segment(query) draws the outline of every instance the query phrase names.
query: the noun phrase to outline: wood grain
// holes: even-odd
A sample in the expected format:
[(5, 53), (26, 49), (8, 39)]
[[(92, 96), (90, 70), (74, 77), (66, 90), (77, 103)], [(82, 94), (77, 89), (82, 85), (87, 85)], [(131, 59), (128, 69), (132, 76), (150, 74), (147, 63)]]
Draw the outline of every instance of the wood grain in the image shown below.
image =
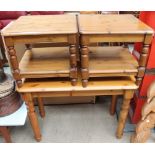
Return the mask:
[(129, 104), (134, 90), (137, 89), (133, 76), (129, 77), (128, 75), (128, 77), (108, 78), (103, 78), (90, 81), (88, 87), (84, 88), (83, 87), (81, 83), (79, 81), (81, 81), (80, 76), (79, 79), (78, 84), (76, 86), (72, 86), (69, 80), (59, 80), (57, 77), (55, 80), (47, 79), (26, 79), (22, 87), (21, 88), (17, 88), (19, 92), (20, 92), (25, 95), (25, 100), (27, 104), (29, 117), (30, 119), (36, 140), (41, 140), (40, 128), (39, 127), (38, 122), (34, 108), (32, 100), (32, 98), (37, 97), (50, 97), (77, 96), (87, 96), (108, 95), (124, 95), (124, 99), (121, 112), (117, 129), (117, 136), (119, 139), (123, 135), (123, 131), (125, 124), (126, 117), (129, 109)]
[(79, 32), (82, 34), (120, 34), (124, 33), (129, 34), (140, 34), (153, 33), (153, 30), (148, 26), (138, 19), (132, 15), (79, 15), (78, 18), (79, 28)]
[(36, 15), (32, 16), (22, 16), (19, 18), (14, 22), (8, 25), (6, 29), (2, 30), (2, 34), (5, 36), (14, 36), (27, 35), (31, 35), (56, 34), (68, 34), (77, 33), (76, 15)]
[(122, 75), (136, 75), (138, 71), (138, 63), (135, 59), (131, 54), (127, 48), (119, 47), (90, 47), (89, 50), (89, 71), (90, 77), (97, 76), (96, 74), (103, 76), (109, 76), (107, 75), (113, 76), (116, 74), (121, 76)]
[(73, 92), (77, 91), (81, 91), (81, 94), (86, 91), (107, 90), (113, 90), (132, 89), (137, 89), (135, 82), (132, 77), (112, 77), (110, 78), (104, 78), (96, 79), (91, 80), (90, 78), (89, 85), (85, 88), (83, 88), (80, 81), (81, 80), (79, 77), (78, 83), (76, 86), (72, 86), (69, 80), (64, 79), (64, 80), (57, 79), (53, 80), (49, 79), (38, 79), (36, 82), (36, 79), (27, 79), (21, 88), (18, 88), (18, 91), (23, 93), (30, 92), (60, 92), (69, 92), (73, 91)]
[(28, 78), (53, 77), (69, 77), (70, 70), (69, 53), (69, 48), (65, 47), (51, 47), (53, 48), (48, 47), (46, 48), (32, 48), (32, 50), (27, 50), (24, 55), (20, 62), (19, 66), (20, 70), (20, 74), (22, 78)]

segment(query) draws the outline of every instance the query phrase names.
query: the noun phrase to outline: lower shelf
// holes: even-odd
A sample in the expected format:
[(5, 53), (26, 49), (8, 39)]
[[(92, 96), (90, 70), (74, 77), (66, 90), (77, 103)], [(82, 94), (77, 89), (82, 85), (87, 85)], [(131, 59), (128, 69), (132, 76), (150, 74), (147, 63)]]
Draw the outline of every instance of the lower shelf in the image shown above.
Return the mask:
[(69, 53), (69, 49), (66, 47), (47, 47), (45, 48), (32, 48), (31, 50), (27, 50), (24, 55), (19, 64), (20, 74), (22, 78), (33, 78), (52, 77), (69, 77), (70, 72)]
[(138, 71), (138, 63), (135, 59), (131, 54), (127, 48), (125, 48), (117, 46), (118, 47), (90, 47), (89, 50), (89, 75), (90, 77), (94, 77), (113, 76), (121, 76), (136, 75)]

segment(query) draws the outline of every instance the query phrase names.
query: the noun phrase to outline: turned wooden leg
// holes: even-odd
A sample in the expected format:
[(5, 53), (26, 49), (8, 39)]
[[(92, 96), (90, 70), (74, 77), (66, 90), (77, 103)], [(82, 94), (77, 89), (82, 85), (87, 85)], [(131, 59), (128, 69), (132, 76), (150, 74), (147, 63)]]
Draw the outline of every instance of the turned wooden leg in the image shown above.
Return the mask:
[(12, 68), (12, 72), (13, 76), (16, 81), (18, 87), (21, 87), (22, 85), (22, 81), (20, 75), (19, 64), (17, 59), (16, 52), (14, 48), (14, 46), (8, 46), (8, 51), (10, 59), (11, 66)]
[(139, 87), (140, 85), (142, 80), (145, 73), (145, 70), (147, 62), (149, 49), (149, 44), (143, 44), (142, 52), (140, 54), (139, 65), (137, 77), (136, 83)]
[(10, 134), (8, 129), (6, 128), (8, 127), (0, 127), (0, 132), (1, 132), (3, 137), (4, 137), (6, 143), (12, 143)]
[(83, 87), (87, 87), (88, 83), (88, 80), (82, 80), (82, 85)]
[(117, 99), (117, 95), (113, 95), (112, 97), (112, 101), (110, 107), (110, 114), (113, 115), (114, 115), (116, 111)]
[(41, 140), (41, 135), (38, 121), (34, 106), (33, 100), (31, 94), (29, 93), (25, 94), (24, 95), (24, 99), (26, 103), (27, 106), (29, 119), (33, 130), (34, 134), (36, 140), (39, 141)]
[(89, 51), (87, 46), (82, 46), (81, 49), (81, 67), (82, 79), (82, 83), (83, 87), (87, 87), (88, 83), (89, 73), (88, 67), (89, 69), (89, 56), (88, 55)]
[(74, 87), (77, 83), (77, 55), (76, 48), (78, 48), (74, 45), (70, 45), (69, 49), (70, 53), (70, 68), (71, 66), (70, 73), (71, 83)]
[(116, 136), (117, 138), (121, 138), (123, 136), (123, 132), (125, 125), (126, 120), (128, 115), (128, 113), (130, 106), (130, 100), (133, 96), (134, 91), (130, 90), (126, 90), (124, 93), (124, 97), (123, 102), (119, 116), (118, 127), (117, 126)]
[(72, 86), (76, 86), (77, 84), (77, 79), (71, 79), (71, 82)]
[(44, 105), (43, 101), (41, 97), (36, 98), (38, 99), (38, 104), (40, 116), (43, 118), (45, 117), (45, 112)]

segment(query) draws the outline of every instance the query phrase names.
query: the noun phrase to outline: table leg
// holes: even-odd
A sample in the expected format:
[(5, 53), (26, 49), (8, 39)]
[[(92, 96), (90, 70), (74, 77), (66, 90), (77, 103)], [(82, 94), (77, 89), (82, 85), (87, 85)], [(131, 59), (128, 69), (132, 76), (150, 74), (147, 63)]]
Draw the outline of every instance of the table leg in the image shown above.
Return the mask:
[(36, 112), (35, 111), (34, 105), (33, 101), (32, 96), (30, 93), (26, 93), (25, 95), (24, 93), (24, 99), (26, 103), (27, 106), (29, 119), (33, 130), (34, 134), (36, 140), (39, 141), (41, 140), (41, 135), (38, 121)]
[(39, 97), (37, 98), (38, 102), (39, 112), (41, 117), (44, 118), (45, 116), (45, 112), (44, 105), (43, 101), (41, 97)]
[(6, 126), (2, 126), (4, 127), (0, 127), (0, 131), (2, 134), (2, 135), (4, 138), (6, 142), (7, 143), (11, 143), (12, 141), (11, 142), (11, 137), (9, 131)]
[(83, 87), (87, 87), (88, 83), (89, 73), (88, 67), (89, 69), (89, 54), (88, 56), (89, 52), (88, 47), (86, 46), (82, 46), (81, 49), (81, 67), (82, 79), (82, 83)]
[(133, 90), (126, 90), (124, 93), (124, 97), (123, 102), (119, 116), (118, 127), (117, 126), (116, 137), (118, 138), (122, 138), (123, 134), (123, 129), (124, 131), (125, 124), (128, 114), (128, 113), (130, 106), (130, 101), (133, 96), (134, 92)]
[(114, 115), (116, 111), (117, 99), (117, 95), (112, 95), (112, 99), (110, 107), (110, 114), (113, 115)]
[(152, 38), (152, 35), (146, 34), (144, 38), (143, 44), (142, 51), (140, 52), (139, 65), (137, 77), (136, 83), (139, 87), (144, 76), (147, 62), (149, 53), (149, 49)]
[(10, 61), (12, 68), (12, 72), (14, 79), (15, 79), (18, 86), (19, 87), (23, 86), (22, 85), (22, 82), (20, 74), (19, 65), (16, 54), (16, 50), (15, 50), (14, 46), (8, 46), (8, 51), (10, 59)]
[(74, 87), (77, 83), (77, 57), (76, 46), (74, 45), (70, 45), (69, 49), (70, 53), (70, 68), (71, 66), (70, 73), (71, 83)]

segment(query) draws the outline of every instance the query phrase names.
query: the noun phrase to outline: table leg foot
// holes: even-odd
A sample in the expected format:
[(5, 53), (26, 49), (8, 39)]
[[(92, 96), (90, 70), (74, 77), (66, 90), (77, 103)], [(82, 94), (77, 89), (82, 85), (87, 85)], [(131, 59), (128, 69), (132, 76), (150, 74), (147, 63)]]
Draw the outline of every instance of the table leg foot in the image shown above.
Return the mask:
[(123, 135), (123, 134), (116, 133), (116, 137), (117, 139), (121, 139)]
[(87, 87), (88, 83), (88, 80), (82, 80), (82, 85), (83, 87)]
[(42, 139), (41, 135), (39, 139), (39, 137), (34, 137), (37, 142), (40, 142)]
[(31, 113), (30, 115), (29, 113), (29, 118), (34, 134), (34, 136), (37, 141), (41, 140), (41, 135), (39, 126), (37, 118), (36, 113)]
[(77, 84), (77, 79), (71, 79), (71, 84), (72, 86), (76, 86)]

